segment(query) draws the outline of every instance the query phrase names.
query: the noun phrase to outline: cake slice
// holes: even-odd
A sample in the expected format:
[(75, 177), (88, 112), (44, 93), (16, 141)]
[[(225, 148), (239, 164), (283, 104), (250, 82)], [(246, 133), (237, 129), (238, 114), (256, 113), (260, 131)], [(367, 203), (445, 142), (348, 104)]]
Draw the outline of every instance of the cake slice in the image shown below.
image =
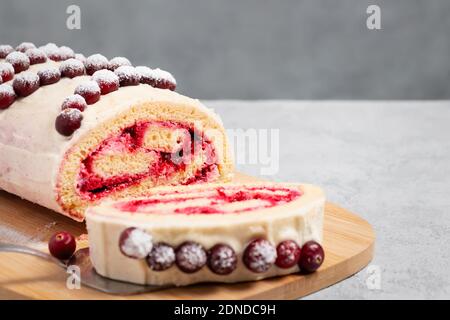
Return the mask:
[(307, 184), (263, 183), (238, 184), (209, 184), (172, 187), (160, 187), (151, 190), (145, 197), (104, 202), (87, 210), (86, 217), (92, 263), (99, 274), (111, 278), (141, 284), (166, 285), (185, 285), (201, 282), (235, 282), (261, 279), (299, 271), (300, 248), (308, 241), (322, 242), (322, 236), (325, 196), (320, 188)]
[(0, 188), (68, 216), (78, 221), (83, 221), (85, 208), (107, 198), (117, 199), (145, 194), (153, 187), (164, 185), (186, 185), (205, 182), (230, 181), (233, 174), (233, 164), (223, 124), (217, 115), (198, 101), (174, 92), (177, 83), (171, 74), (162, 70), (143, 67), (132, 67), (128, 60), (120, 57), (109, 60), (98, 54), (85, 58), (81, 55), (75, 55), (71, 49), (49, 44), (38, 49), (28, 43), (18, 46), (15, 52), (11, 46), (1, 46), (0, 73), (4, 83), (0, 85)]

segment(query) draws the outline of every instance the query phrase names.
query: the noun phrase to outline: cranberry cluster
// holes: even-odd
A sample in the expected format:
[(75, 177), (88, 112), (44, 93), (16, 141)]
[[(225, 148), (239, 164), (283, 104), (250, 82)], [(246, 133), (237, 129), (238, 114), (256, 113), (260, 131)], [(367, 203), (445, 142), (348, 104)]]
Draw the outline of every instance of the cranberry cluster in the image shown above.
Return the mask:
[[(162, 271), (171, 267), (175, 264), (182, 272), (189, 273), (193, 273), (198, 271), (206, 265), (214, 273), (220, 275), (226, 275), (231, 273), (237, 268), (238, 258), (233, 248), (225, 244), (217, 244), (208, 250), (198, 243), (191, 241), (185, 242), (175, 248), (163, 242), (157, 243), (150, 247), (145, 255), (135, 255), (125, 254), (126, 250), (125, 246), (129, 245), (131, 231), (137, 230), (144, 232), (143, 230), (132, 227), (124, 230), (121, 235), (119, 241), (119, 247), (122, 253), (131, 258), (140, 259), (145, 257), (147, 263), (150, 268), (155, 271)], [(243, 262), (247, 269), (255, 273), (262, 273), (268, 271), (274, 264), (280, 268), (290, 268), (298, 265), (301, 270), (307, 272), (313, 272), (319, 268), (324, 259), (324, 252), (322, 247), (316, 241), (308, 241), (300, 248), (295, 241), (289, 240), (282, 241), (276, 248), (267, 240), (260, 238), (252, 241), (247, 245), (242, 257)]]
[[(142, 84), (148, 84), (157, 88), (175, 90), (176, 86), (176, 81), (171, 74), (163, 70), (139, 66), (134, 68), (129, 60), (123, 57), (116, 57), (110, 60), (99, 54), (92, 55), (87, 58), (80, 54), (75, 54), (71, 48), (64, 46), (59, 47), (52, 42), (38, 48), (30, 42), (23, 42), (15, 48), (9, 45), (0, 45), (0, 59), (7, 61), (0, 63), (0, 109), (6, 109), (19, 97), (25, 97), (36, 91), (39, 87), (56, 83), (63, 77), (72, 78), (86, 74), (92, 76), (91, 82), (81, 85), (75, 90), (75, 94), (82, 96), (88, 105), (98, 101), (100, 96), (118, 90), (119, 86), (129, 86)], [(74, 111), (64, 111), (71, 108), (66, 105), (54, 124), (58, 132), (68, 137), (81, 126), (82, 114)], [(51, 67), (38, 71), (37, 76), (25, 72), (32, 64), (45, 63), (47, 59), (62, 62), (59, 68)], [(19, 74), (13, 81), (12, 88), (8, 85), (2, 83), (12, 80), (15, 74)], [(75, 107), (81, 112), (81, 107)]]
[[(58, 82), (62, 76), (71, 78), (84, 74), (84, 64), (79, 60), (73, 58), (77, 57), (81, 59), (82, 55), (78, 54), (76, 55), (71, 48), (63, 46), (59, 47), (52, 43), (46, 45), (38, 48), (33, 44), (29, 42), (24, 42), (14, 48), (8, 45), (0, 45), (0, 59), (5, 59), (6, 62), (0, 63), (0, 109), (6, 109), (15, 101), (17, 97), (25, 97), (38, 90), (40, 86), (48, 85)], [(54, 68), (42, 69), (36, 74), (27, 71), (31, 65), (44, 63), (49, 59), (55, 61), (62, 61), (60, 68)], [(8, 85), (1, 85), (2, 82), (6, 82), (12, 80), (17, 73), (17, 77), (13, 80), (12, 87)]]
[[(61, 74), (71, 78), (86, 73), (92, 76), (90, 80), (81, 84), (75, 88), (74, 95), (67, 98), (63, 103), (61, 112), (57, 117), (55, 123), (55, 127), (58, 132), (65, 136), (71, 136), (81, 125), (83, 118), (82, 112), (86, 109), (87, 105), (93, 104), (100, 100), (101, 95), (105, 95), (118, 90), (119, 87), (130, 86), (135, 86), (144, 83), (152, 85), (153, 87), (174, 90), (176, 86), (176, 81), (169, 73), (158, 69), (153, 70), (146, 67), (133, 67), (127, 58), (120, 57), (116, 57), (108, 61), (107, 58), (99, 54), (95, 54), (85, 59), (84, 66), (81, 61), (74, 59), (70, 59), (64, 62), (61, 66)], [(153, 83), (148, 80), (151, 75)], [(166, 72), (162, 76), (161, 72)]]

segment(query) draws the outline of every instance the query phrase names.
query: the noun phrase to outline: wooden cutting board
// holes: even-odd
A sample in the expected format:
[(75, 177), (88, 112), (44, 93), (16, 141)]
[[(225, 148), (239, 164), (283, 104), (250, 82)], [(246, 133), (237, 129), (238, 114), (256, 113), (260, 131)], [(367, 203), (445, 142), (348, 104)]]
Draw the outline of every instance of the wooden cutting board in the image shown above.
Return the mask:
[[(86, 288), (69, 290), (66, 286), (67, 274), (57, 266), (34, 257), (13, 253), (0, 253), (0, 299), (171, 299), (295, 299), (327, 287), (348, 277), (359, 271), (369, 263), (373, 256), (375, 237), (374, 232), (369, 223), (356, 215), (331, 203), (327, 203), (325, 209), (324, 236), (325, 262), (317, 272), (306, 276), (297, 274), (254, 282), (235, 284), (209, 284), (170, 289), (152, 293), (133, 296), (129, 297), (109, 295)], [(78, 236), (86, 233), (85, 225), (71, 220), (47, 209), (24, 200), (0, 190), (0, 241), (26, 245), (46, 251), (47, 241), (54, 232), (64, 229)], [(259, 179), (237, 173), (236, 181), (256, 181)], [(77, 243), (81, 247), (88, 245), (84, 240)]]

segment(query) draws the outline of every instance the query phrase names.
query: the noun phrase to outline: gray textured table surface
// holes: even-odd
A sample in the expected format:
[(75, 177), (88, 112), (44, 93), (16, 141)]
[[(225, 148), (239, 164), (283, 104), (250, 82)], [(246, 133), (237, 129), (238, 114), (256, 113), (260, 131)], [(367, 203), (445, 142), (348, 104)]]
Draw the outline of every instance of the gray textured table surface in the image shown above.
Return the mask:
[[(369, 274), (366, 269), (346, 280), (312, 295), (307, 299), (330, 298), (344, 299), (363, 298), (381, 299), (386, 298), (450, 298), (450, 101), (422, 102), (356, 102), (242, 101), (204, 101), (221, 114), (227, 128), (280, 129), (280, 167), (278, 173), (268, 178), (276, 180), (309, 182), (322, 186), (326, 191), (328, 199), (362, 216), (374, 226), (377, 236), (375, 257), (371, 264), (380, 285), (376, 288), (367, 285)], [(256, 165), (244, 165), (237, 168), (252, 174), (258, 174), (260, 168)]]

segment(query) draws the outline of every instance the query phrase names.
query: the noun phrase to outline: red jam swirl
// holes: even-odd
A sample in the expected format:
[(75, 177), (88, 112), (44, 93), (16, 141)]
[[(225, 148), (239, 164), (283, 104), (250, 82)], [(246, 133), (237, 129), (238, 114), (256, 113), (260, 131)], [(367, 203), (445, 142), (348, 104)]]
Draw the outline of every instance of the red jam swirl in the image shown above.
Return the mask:
[[(152, 209), (152, 207), (162, 204), (180, 204), (179, 207), (173, 210), (174, 213), (185, 214), (214, 214), (235, 213), (252, 211), (257, 209), (268, 208), (291, 202), (302, 195), (299, 189), (285, 187), (263, 186), (247, 186), (239, 187), (233, 186), (231, 187), (216, 187), (210, 190), (206, 189), (207, 195), (197, 190), (200, 194), (196, 195), (191, 192), (187, 192), (161, 193), (153, 195), (146, 199), (142, 199), (119, 202), (114, 205), (117, 209), (125, 212), (142, 213), (159, 213), (158, 209)], [(231, 212), (220, 209), (225, 205), (231, 203), (250, 201), (251, 200), (259, 200), (260, 204), (256, 206), (250, 206), (241, 208)], [(193, 200), (202, 200), (202, 205), (182, 205)], [(208, 205), (204, 205), (204, 200), (208, 200)], [(164, 197), (168, 195), (172, 197)]]
[[(82, 161), (81, 168), (78, 179), (77, 189), (82, 196), (90, 200), (99, 199), (114, 191), (121, 190), (137, 184), (146, 179), (151, 178), (156, 185), (163, 185), (165, 180), (169, 179), (176, 173), (186, 170), (187, 166), (194, 157), (198, 156), (200, 152), (204, 153), (207, 149), (205, 160), (202, 167), (192, 176), (185, 181), (180, 182), (183, 184), (191, 184), (209, 181), (218, 173), (217, 162), (214, 148), (210, 141), (197, 130), (187, 125), (180, 123), (168, 121), (150, 121), (137, 123), (124, 129), (120, 134), (111, 137), (105, 140)], [(151, 155), (153, 160), (148, 163), (148, 168), (145, 172), (141, 172), (137, 174), (125, 174), (117, 175), (105, 178), (98, 174), (95, 169), (94, 163), (96, 159), (106, 153), (119, 148), (120, 154), (125, 153), (131, 155), (141, 152)], [(189, 138), (183, 143), (183, 147), (178, 151), (172, 153), (150, 148), (143, 146), (146, 130), (154, 126), (162, 127), (172, 130), (183, 129), (189, 132)], [(186, 154), (185, 150), (191, 151)]]

